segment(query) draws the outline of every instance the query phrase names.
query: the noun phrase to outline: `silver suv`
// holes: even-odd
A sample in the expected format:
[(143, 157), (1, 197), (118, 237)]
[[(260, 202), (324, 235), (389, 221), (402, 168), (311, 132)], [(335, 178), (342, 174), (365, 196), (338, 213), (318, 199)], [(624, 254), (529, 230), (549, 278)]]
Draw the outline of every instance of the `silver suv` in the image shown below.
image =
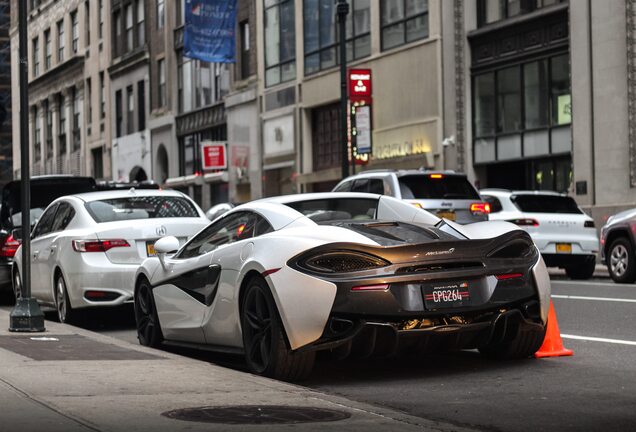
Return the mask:
[(333, 192), (363, 192), (387, 195), (405, 200), (438, 216), (463, 224), (488, 220), (490, 205), (482, 200), (476, 189), (467, 179), (466, 175), (448, 171), (398, 170), (373, 170), (360, 173), (346, 178), (336, 185)]

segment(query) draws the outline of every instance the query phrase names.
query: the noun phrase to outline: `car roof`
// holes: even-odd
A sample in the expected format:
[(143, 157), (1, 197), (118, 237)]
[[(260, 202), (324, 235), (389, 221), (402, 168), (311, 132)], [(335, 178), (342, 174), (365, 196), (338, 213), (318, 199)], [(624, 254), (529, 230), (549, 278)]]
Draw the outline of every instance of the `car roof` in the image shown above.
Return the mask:
[(536, 191), (530, 190), (512, 190), (493, 188), (487, 188), (479, 190), (479, 194), (489, 194), (503, 196), (519, 195), (552, 196), (568, 196), (565, 194), (553, 191), (541, 190)]
[(352, 199), (356, 198), (375, 199), (379, 199), (382, 195), (357, 192), (323, 192), (321, 193), (312, 193), (288, 195), (260, 199), (252, 202), (257, 203), (270, 202), (275, 203), (286, 204), (303, 201), (307, 201), (325, 199)]
[(116, 190), (93, 192), (85, 193), (74, 195), (75, 197), (80, 199), (85, 202), (89, 202), (99, 200), (121, 198), (139, 196), (167, 196), (182, 197), (187, 196), (181, 192), (173, 190), (142, 189), (141, 189), (132, 188), (127, 190)]
[(441, 174), (445, 176), (454, 177), (466, 177), (465, 173), (456, 172), (451, 170), (434, 170), (412, 169), (403, 170), (383, 169), (373, 170), (364, 171), (350, 176), (342, 180), (361, 177), (372, 176), (379, 174), (394, 174), (399, 177), (410, 175), (420, 175)]

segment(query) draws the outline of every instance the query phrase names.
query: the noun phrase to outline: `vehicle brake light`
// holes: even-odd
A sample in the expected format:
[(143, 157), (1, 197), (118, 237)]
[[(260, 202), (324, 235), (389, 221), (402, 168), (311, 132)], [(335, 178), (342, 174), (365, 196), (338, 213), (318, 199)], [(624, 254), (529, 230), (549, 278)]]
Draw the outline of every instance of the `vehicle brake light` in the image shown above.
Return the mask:
[(595, 226), (595, 225), (594, 221), (585, 221), (584, 226), (586, 228), (594, 228)]
[(430, 177), (432, 179), (442, 179), (443, 177), (443, 175), (441, 174), (431, 174)]
[(519, 278), (523, 277), (523, 274), (521, 273), (508, 273), (510, 274), (505, 274), (495, 275), (495, 277), (499, 280), (506, 280)]
[(491, 208), (489, 203), (472, 203), (470, 207), (470, 211), (476, 213), (482, 213), (489, 214), (491, 210)]
[(389, 285), (387, 284), (379, 284), (375, 285), (357, 286), (356, 286), (351, 289), (351, 291), (383, 291), (388, 289)]
[(528, 218), (524, 218), (520, 219), (509, 220), (507, 221), (516, 224), (520, 226), (532, 226), (534, 227), (539, 226), (539, 222), (537, 220)]
[(16, 240), (10, 233), (6, 238), (4, 243), (0, 249), (0, 257), (6, 257), (10, 258), (14, 257), (17, 250), (21, 244), (21, 241)]
[(105, 252), (113, 248), (122, 247), (130, 247), (130, 244), (126, 240), (122, 239), (112, 239), (108, 240), (73, 240), (72, 244), (75, 251), (80, 252)]

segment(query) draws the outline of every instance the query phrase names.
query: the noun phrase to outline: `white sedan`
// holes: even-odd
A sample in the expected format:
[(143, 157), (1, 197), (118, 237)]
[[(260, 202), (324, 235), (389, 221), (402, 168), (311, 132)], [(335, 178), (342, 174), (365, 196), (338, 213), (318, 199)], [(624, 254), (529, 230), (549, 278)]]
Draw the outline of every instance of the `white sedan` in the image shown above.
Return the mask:
[(544, 191), (512, 191), (500, 189), (484, 189), (479, 192), (484, 200), (490, 204), (490, 220), (503, 220), (515, 223), (528, 232), (540, 251), (547, 266), (564, 268), (568, 276), (573, 279), (589, 279), (594, 273), (597, 254), (599, 250), (599, 241), (593, 219), (582, 211), (571, 197), (554, 192)]
[[(182, 243), (210, 223), (200, 208), (188, 196), (176, 191), (144, 190), (132, 190), (126, 191), (95, 192), (62, 197), (54, 201), (47, 207), (31, 233), (31, 295), (42, 304), (55, 306), (60, 322), (69, 322), (80, 318), (82, 310), (94, 307), (115, 306), (131, 302), (134, 276), (141, 262), (149, 256), (154, 256), (154, 242), (159, 238), (166, 235), (174, 236)], [(14, 290), (17, 298), (21, 295), (21, 250), (17, 250), (13, 271)]]

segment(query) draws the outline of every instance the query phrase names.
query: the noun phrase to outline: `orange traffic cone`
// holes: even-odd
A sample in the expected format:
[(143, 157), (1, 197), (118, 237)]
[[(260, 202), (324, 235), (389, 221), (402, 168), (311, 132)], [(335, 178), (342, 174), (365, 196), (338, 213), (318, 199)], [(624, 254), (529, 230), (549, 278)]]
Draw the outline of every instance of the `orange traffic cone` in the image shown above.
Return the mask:
[(574, 351), (564, 348), (562, 341), (554, 308), (552, 301), (551, 300), (547, 324), (547, 329), (544, 341), (540, 349), (535, 354), (536, 358), (564, 356), (572, 356)]

